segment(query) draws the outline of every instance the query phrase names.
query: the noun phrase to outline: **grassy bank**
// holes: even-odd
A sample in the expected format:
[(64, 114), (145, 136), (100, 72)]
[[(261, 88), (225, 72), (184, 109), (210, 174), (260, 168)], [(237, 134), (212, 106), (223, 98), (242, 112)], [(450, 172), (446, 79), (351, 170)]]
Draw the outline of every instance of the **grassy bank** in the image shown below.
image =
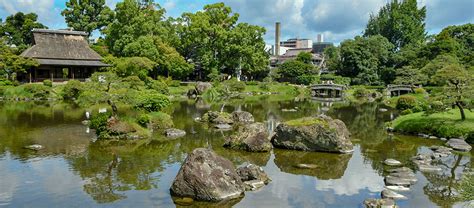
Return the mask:
[(466, 115), (466, 120), (462, 121), (460, 118), (460, 113), (458, 109), (453, 109), (447, 112), (437, 113), (428, 115), (423, 112), (415, 113), (402, 116), (399, 117), (393, 121), (392, 120), (391, 126), (398, 132), (413, 134), (421, 133), (425, 134), (432, 135), (439, 137), (450, 138), (462, 137), (466, 138), (470, 143), (474, 143), (474, 112), (471, 112), (468, 110), (465, 111)]

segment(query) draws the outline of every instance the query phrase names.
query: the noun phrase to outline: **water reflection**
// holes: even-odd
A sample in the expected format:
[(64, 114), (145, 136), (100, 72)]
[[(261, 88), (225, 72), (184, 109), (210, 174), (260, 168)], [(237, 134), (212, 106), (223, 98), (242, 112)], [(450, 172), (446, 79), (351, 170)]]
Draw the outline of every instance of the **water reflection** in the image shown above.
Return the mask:
[[(391, 136), (386, 133), (383, 124), (397, 115), (393, 111), (381, 112), (379, 108), (388, 108), (377, 103), (353, 104), (345, 102), (323, 103), (310, 100), (297, 101), (271, 101), (272, 97), (243, 101), (228, 100), (224, 105), (191, 100), (175, 102), (170, 110), (177, 128), (186, 130), (188, 134), (182, 138), (169, 140), (157, 134), (152, 139), (129, 142), (121, 141), (93, 141), (94, 134), (81, 124), (86, 111), (67, 104), (16, 103), (12, 104), (0, 103), (0, 196), (0, 204), (15, 207), (40, 207), (77, 205), (83, 207), (97, 206), (142, 207), (175, 207), (169, 192), (169, 188), (187, 153), (198, 147), (208, 147), (232, 161), (236, 166), (248, 163), (253, 163), (263, 167), (272, 180), (270, 184), (255, 192), (247, 192), (243, 199), (224, 204), (194, 203), (195, 207), (357, 207), (367, 197), (378, 197), (383, 186), (384, 167), (381, 162), (387, 158), (395, 158), (411, 167), (410, 158), (418, 153), (431, 151), (426, 147), (443, 144), (437, 141), (397, 135)], [(270, 132), (280, 123), (287, 120), (324, 113), (344, 121), (352, 133), (352, 140), (356, 144), (354, 153), (348, 155), (291, 151), (276, 149), (269, 153), (252, 153), (223, 149), (224, 138), (233, 132), (208, 131), (205, 126), (193, 120), (208, 110), (222, 110), (229, 112), (241, 110), (252, 112), (257, 122), (264, 122)], [(410, 199), (399, 202), (402, 207), (454, 206), (460, 203), (455, 188), (463, 172), (472, 168), (472, 153), (456, 154), (438, 161), (444, 172), (437, 174), (416, 173), (419, 180), (406, 195)], [(37, 152), (22, 148), (31, 144), (42, 144), (45, 148)], [(294, 166), (301, 163), (318, 165), (318, 169), (299, 169)], [(282, 109), (297, 109), (293, 112), (282, 111)]]

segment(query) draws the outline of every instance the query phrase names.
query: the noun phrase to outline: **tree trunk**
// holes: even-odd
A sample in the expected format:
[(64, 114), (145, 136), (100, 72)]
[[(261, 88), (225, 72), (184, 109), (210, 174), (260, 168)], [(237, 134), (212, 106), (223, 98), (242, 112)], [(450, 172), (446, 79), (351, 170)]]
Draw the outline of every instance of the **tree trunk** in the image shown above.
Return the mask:
[(459, 108), (461, 116), (461, 120), (463, 120), (463, 122), (466, 118), (465, 114), (464, 109), (460, 102), (457, 101), (456, 104), (457, 107)]

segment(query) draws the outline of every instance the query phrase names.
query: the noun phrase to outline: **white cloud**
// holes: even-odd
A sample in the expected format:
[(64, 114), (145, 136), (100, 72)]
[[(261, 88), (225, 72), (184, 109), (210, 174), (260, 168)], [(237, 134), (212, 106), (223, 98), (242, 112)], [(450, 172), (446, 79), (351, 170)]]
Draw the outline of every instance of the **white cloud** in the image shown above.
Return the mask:
[(14, 14), (18, 12), (28, 13), (33, 12), (37, 14), (39, 22), (47, 25), (50, 27), (59, 27), (64, 25), (64, 19), (60, 13), (61, 10), (54, 5), (54, 1), (50, 0), (0, 0), (0, 14), (5, 17), (9, 15)]

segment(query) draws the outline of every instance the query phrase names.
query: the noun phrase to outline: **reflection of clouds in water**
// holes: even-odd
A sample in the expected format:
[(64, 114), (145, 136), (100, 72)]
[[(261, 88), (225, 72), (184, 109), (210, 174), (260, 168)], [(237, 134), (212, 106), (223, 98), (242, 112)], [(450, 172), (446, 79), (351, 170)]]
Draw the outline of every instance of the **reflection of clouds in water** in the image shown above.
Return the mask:
[[(14, 194), (19, 183), (19, 178), (17, 175), (13, 174), (9, 171), (11, 167), (8, 167), (8, 163), (7, 160), (0, 160), (0, 177), (1, 175), (0, 184), (0, 206), (4, 206), (9, 204), (12, 200)], [(9, 156), (5, 157), (9, 159)]]
[(340, 195), (345, 195), (349, 196), (359, 194), (360, 190), (366, 189), (372, 192), (378, 192), (383, 190), (383, 177), (379, 176), (371, 167), (370, 164), (364, 164), (362, 157), (359, 151), (354, 151), (353, 156), (350, 161), (343, 177), (339, 179), (334, 180), (316, 181), (316, 190), (321, 191), (328, 191), (332, 190), (335, 194)]

